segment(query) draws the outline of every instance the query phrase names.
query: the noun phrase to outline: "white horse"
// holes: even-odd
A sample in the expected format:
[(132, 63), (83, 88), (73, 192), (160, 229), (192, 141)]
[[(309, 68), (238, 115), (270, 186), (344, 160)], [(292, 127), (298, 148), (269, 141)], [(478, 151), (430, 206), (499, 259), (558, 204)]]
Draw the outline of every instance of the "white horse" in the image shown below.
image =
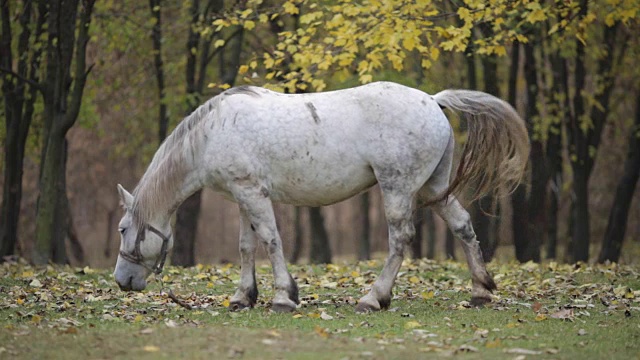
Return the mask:
[[(356, 311), (372, 311), (389, 307), (395, 278), (401, 266), (404, 249), (414, 236), (412, 213), (416, 207), (430, 205), (445, 221), (463, 245), (472, 277), (472, 304), (481, 304), (490, 301), (495, 284), (485, 267), (469, 215), (454, 196), (453, 191), (473, 182), (477, 197), (491, 189), (515, 187), (523, 175), (529, 153), (528, 135), (523, 121), (509, 104), (486, 93), (463, 90), (447, 90), (432, 96), (418, 90), (388, 82), (379, 82), (345, 90), (308, 94), (282, 94), (258, 87), (244, 86), (230, 89), (206, 102), (180, 124), (159, 148), (132, 195), (117, 185), (125, 213), (120, 223), (121, 245), (114, 275), (121, 290), (143, 290), (150, 272), (161, 272), (167, 253), (173, 245), (170, 217), (182, 201), (201, 188), (209, 187), (239, 204), (241, 275), (239, 287), (231, 299), (231, 309), (253, 307), (257, 299), (254, 255), (259, 242), (265, 246), (273, 268), (275, 288), (272, 310), (291, 311), (299, 304), (297, 286), (287, 269), (272, 206), (273, 202), (310, 206), (329, 205), (354, 196), (376, 184), (380, 184), (389, 232), (389, 254), (381, 273), (367, 294), (359, 300)], [(448, 108), (468, 118), (468, 136), (454, 182), (449, 183), (455, 144), (453, 132), (442, 108)]]

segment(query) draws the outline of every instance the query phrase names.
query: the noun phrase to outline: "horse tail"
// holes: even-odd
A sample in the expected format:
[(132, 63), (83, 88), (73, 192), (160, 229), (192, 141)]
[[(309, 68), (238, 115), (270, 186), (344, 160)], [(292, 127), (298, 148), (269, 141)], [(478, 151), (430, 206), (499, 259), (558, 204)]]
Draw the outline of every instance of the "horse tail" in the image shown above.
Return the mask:
[(467, 139), (456, 172), (456, 176), (445, 192), (438, 197), (434, 202), (446, 199), (449, 195), (471, 184), (475, 187), (472, 200), (476, 200), (490, 192), (503, 194), (512, 192), (523, 178), (529, 156), (530, 146), (527, 129), (523, 120), (512, 106), (499, 98), (483, 92), (466, 90), (444, 90), (434, 96), (435, 101), (444, 109), (451, 109), (460, 116), (467, 120)]

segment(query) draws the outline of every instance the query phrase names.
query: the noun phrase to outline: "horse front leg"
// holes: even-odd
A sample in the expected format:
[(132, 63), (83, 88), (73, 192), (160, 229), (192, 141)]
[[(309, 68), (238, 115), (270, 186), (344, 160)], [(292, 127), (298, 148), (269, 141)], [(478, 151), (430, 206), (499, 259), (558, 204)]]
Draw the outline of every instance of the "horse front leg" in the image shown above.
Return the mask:
[[(279, 312), (289, 312), (295, 310), (299, 303), (298, 294), (298, 288), (294, 280), (288, 271), (282, 248), (282, 242), (276, 226), (275, 216), (273, 210), (272, 204), (268, 196), (268, 191), (264, 187), (252, 185), (240, 186), (234, 190), (234, 195), (240, 206), (242, 212), (246, 213), (246, 220), (248, 220), (248, 227), (266, 248), (273, 269), (275, 294), (272, 303), (272, 310)], [(253, 269), (251, 273), (253, 277)]]
[(385, 208), (385, 214), (387, 219), (389, 232), (389, 253), (380, 275), (376, 280), (367, 294), (360, 299), (356, 307), (356, 312), (361, 312), (378, 311), (382, 309), (386, 309), (390, 306), (392, 294), (392, 290), (395, 280), (403, 261), (405, 246), (411, 242), (415, 234), (415, 230), (412, 219), (412, 215), (411, 197), (404, 196), (385, 193), (383, 193)]
[(241, 272), (240, 283), (234, 295), (231, 299), (229, 309), (233, 311), (241, 310), (245, 308), (252, 307), (256, 304), (258, 293), (255, 274), (255, 254), (257, 247), (257, 240), (255, 234), (251, 229), (251, 224), (247, 216), (246, 212), (240, 209), (240, 231), (239, 248), (241, 260)]
[(491, 292), (497, 288), (492, 277), (486, 269), (481, 250), (474, 231), (469, 213), (462, 206), (454, 196), (449, 196), (448, 200), (439, 203), (433, 206), (434, 210), (445, 220), (456, 238), (461, 241), (466, 258), (472, 277), (472, 293), (471, 304), (474, 306), (480, 306), (491, 301)]

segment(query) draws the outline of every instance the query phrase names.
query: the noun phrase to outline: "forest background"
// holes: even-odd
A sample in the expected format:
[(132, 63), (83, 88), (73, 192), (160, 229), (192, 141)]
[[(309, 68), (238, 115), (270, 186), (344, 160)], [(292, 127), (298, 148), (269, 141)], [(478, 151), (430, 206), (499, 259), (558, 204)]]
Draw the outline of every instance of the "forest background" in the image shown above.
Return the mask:
[[(120, 245), (117, 225), (122, 213), (115, 185), (119, 183), (132, 190), (161, 141), (180, 120), (207, 99), (234, 85), (254, 84), (292, 93), (335, 90), (378, 80), (396, 81), (433, 94), (447, 88), (468, 88), (489, 92), (510, 102), (526, 120), (532, 141), (531, 161), (526, 181), (510, 196), (498, 199), (486, 198), (470, 206), (485, 258), (533, 260), (634, 262), (640, 240), (640, 196), (636, 190), (640, 168), (640, 47), (637, 0), (530, 0), (450, 1), (416, 0), (369, 1), (195, 0), (189, 1), (1, 0), (0, 68), (3, 100), (0, 104), (3, 178), (0, 226), (0, 256), (22, 256), (37, 264), (52, 262), (112, 267)], [(298, 208), (276, 204), (276, 214), (287, 257), (294, 261), (328, 262), (349, 258), (365, 259), (386, 250), (386, 225), (377, 188), (355, 198), (324, 208)], [(177, 210), (173, 263), (180, 265), (237, 261), (238, 210), (234, 204), (207, 190), (193, 195)], [(416, 257), (455, 258), (460, 252), (441, 220), (426, 210), (415, 213), (419, 231), (411, 253)], [(460, 142), (464, 142), (464, 122), (450, 116)]]

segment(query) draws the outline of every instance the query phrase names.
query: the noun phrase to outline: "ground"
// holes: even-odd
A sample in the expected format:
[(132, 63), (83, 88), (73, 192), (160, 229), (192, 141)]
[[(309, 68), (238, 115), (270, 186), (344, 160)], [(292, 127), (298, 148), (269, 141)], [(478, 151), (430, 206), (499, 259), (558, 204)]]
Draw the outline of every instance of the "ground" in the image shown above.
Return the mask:
[(493, 303), (481, 308), (469, 308), (470, 278), (465, 266), (455, 262), (405, 261), (397, 282), (390, 310), (377, 313), (355, 314), (354, 306), (376, 277), (383, 263), (375, 261), (322, 266), (292, 266), (291, 270), (300, 287), (302, 305), (293, 314), (279, 314), (269, 311), (272, 280), (270, 266), (258, 266), (259, 302), (255, 308), (238, 312), (228, 312), (229, 299), (239, 278), (237, 266), (199, 266), (187, 269), (170, 267), (142, 293), (123, 292), (117, 289), (110, 271), (67, 267), (33, 268), (22, 262), (0, 265), (0, 358), (74, 359), (182, 358), (295, 359), (401, 359), (453, 357), (470, 358), (550, 358), (557, 359), (590, 358), (627, 359), (640, 357), (640, 267), (613, 264), (600, 266), (545, 264), (490, 264), (489, 269), (495, 276), (498, 287)]

